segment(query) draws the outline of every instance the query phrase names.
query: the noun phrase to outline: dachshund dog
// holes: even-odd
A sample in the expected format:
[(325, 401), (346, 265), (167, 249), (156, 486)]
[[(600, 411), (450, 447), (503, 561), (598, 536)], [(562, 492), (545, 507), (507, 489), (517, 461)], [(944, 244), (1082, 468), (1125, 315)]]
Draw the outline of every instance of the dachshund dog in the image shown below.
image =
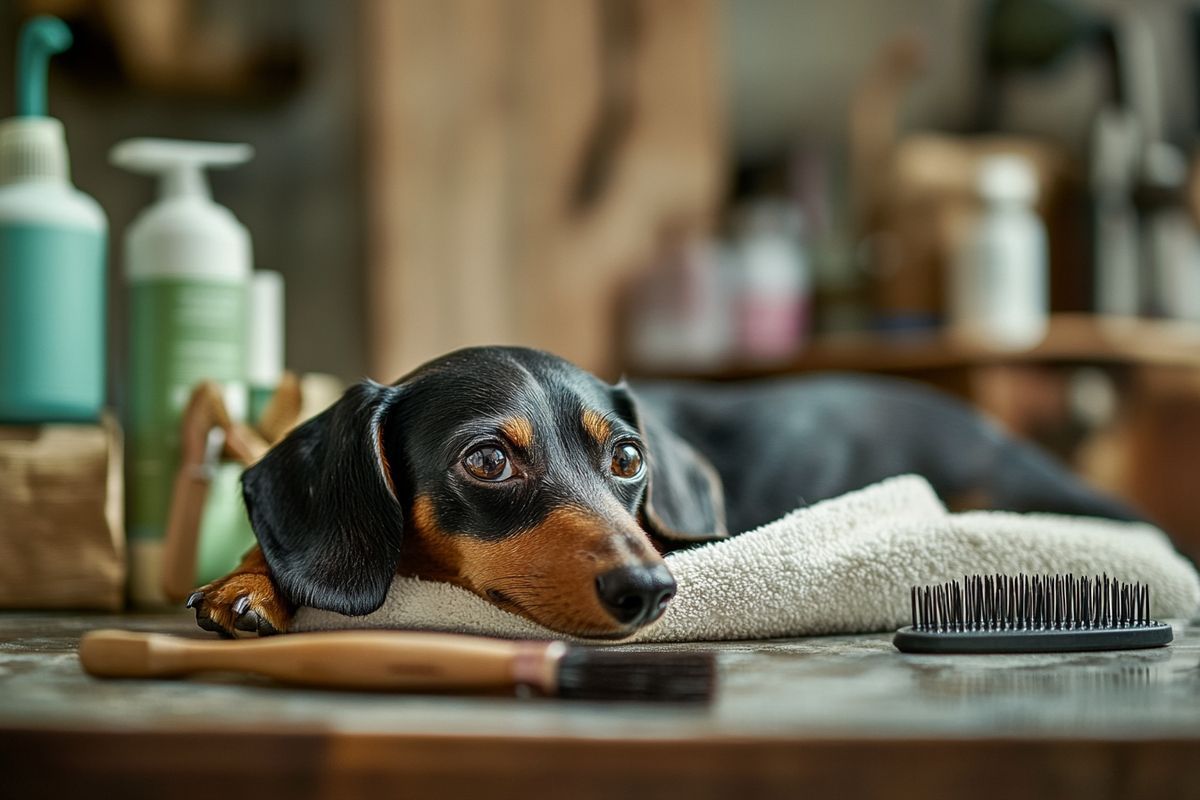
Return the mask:
[(593, 638), (623, 638), (660, 617), (676, 590), (662, 553), (752, 529), (797, 508), (903, 473), (923, 474), (947, 503), (969, 495), (978, 507), (1134, 519), (1123, 505), (1087, 487), (1032, 446), (1014, 440), (959, 402), (907, 381), (845, 375), (719, 385), (664, 383), (610, 385), (559, 358), (530, 348), (486, 347), (461, 350), (430, 362), (390, 386), (363, 381), (324, 412), (297, 427), (243, 474), (243, 492), (258, 544), (233, 573), (196, 591), (188, 600), (201, 627), (224, 634), (282, 632), (299, 605), (361, 616), (380, 607), (395, 574), (449, 582), (555, 631)]

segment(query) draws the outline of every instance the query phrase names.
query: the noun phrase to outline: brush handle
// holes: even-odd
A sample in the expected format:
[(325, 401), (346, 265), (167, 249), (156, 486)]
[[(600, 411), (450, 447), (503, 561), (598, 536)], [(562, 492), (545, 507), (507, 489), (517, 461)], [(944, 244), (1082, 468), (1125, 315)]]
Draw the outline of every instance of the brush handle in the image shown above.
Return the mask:
[(552, 693), (557, 663), (552, 644), (544, 642), (516, 642), (448, 634), (376, 631), (351, 631), (292, 634), (269, 638), (224, 641), (191, 639), (165, 635), (102, 629), (84, 634), (78, 652), (84, 669), (93, 676), (125, 678), (172, 678), (213, 671), (250, 673), (293, 684), (318, 687), (400, 691), (484, 692), (508, 689), (522, 683)]

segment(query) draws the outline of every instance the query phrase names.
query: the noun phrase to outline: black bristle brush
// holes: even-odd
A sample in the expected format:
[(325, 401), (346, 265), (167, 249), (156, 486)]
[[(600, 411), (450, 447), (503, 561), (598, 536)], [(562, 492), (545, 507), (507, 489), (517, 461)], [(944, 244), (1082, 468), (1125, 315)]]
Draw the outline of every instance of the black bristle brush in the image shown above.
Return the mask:
[(1134, 649), (1164, 646), (1173, 640), (1172, 627), (1151, 619), (1150, 589), (1146, 584), (1121, 582), (1105, 575), (1088, 578), (1069, 575), (1023, 575), (965, 575), (962, 581), (911, 588), (912, 625), (897, 631), (893, 642), (900, 651), (915, 653), (987, 653), (1054, 652)]
[(211, 640), (103, 629), (83, 635), (78, 655), (85, 670), (93, 676), (111, 678), (177, 678), (205, 672), (233, 672), (254, 674), (293, 685), (328, 688), (402, 692), (491, 693), (531, 690), (542, 695), (577, 699), (685, 702), (706, 702), (714, 692), (715, 664), (712, 652), (657, 652), (568, 646), (561, 642), (512, 641), (450, 634), (391, 631), (349, 631), (291, 634), (263, 639)]

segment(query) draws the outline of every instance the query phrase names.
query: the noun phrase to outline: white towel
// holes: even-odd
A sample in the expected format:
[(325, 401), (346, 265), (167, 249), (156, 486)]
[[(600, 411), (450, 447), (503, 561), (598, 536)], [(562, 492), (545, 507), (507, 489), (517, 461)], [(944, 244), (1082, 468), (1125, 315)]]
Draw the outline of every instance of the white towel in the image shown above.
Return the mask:
[[(661, 619), (626, 641), (647, 642), (733, 640), (889, 630), (908, 624), (910, 585), (942, 582), (975, 573), (1042, 573), (1107, 574), (1121, 580), (1146, 582), (1151, 588), (1153, 613), (1160, 618), (1191, 617), (1200, 602), (1200, 578), (1191, 564), (1174, 551), (1165, 534), (1151, 526), (1085, 518), (999, 512), (949, 513), (924, 478), (901, 476), (793, 512), (779, 520), (733, 538), (667, 556), (667, 562), (678, 583), (678, 594)], [(424, 629), (525, 638), (565, 638), (558, 634), (494, 606), (453, 585), (397, 577), (382, 608), (357, 618), (308, 608), (299, 611), (293, 629), (377, 628)]]

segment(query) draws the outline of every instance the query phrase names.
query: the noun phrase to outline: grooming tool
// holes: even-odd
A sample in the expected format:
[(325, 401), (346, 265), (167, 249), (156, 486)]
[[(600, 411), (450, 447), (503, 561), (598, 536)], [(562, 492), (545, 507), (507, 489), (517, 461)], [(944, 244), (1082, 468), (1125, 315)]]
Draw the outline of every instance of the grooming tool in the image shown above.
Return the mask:
[(266, 639), (215, 641), (115, 630), (101, 630), (84, 634), (78, 652), (84, 669), (92, 676), (110, 678), (177, 678), (205, 672), (249, 673), (296, 685), (325, 688), (409, 692), (497, 693), (525, 689), (544, 695), (566, 698), (680, 702), (704, 702), (713, 695), (716, 666), (712, 652), (688, 653), (646, 652), (568, 646), (561, 642), (512, 641), (449, 634), (388, 631), (351, 631), (293, 634)]
[(899, 629), (893, 641), (898, 650), (914, 653), (986, 653), (1053, 652), (1136, 649), (1163, 646), (1173, 641), (1172, 627), (1150, 618), (1150, 590), (1146, 584), (1121, 582), (1106, 575), (1089, 578), (1070, 575), (966, 575), (963, 580), (911, 589), (912, 626)]

